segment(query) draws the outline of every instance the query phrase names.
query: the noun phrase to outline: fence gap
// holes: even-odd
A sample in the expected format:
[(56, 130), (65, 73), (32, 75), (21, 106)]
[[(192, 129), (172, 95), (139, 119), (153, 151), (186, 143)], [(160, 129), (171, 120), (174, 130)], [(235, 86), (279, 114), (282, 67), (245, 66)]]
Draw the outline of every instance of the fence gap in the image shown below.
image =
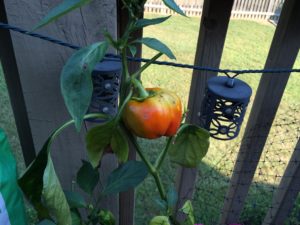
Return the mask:
[[(246, 129), (235, 166), (229, 190), (227, 194), (220, 223), (225, 224), (236, 223), (240, 215), (260, 157), (269, 133), (287, 82), (289, 78), (289, 73), (272, 75), (265, 73), (262, 76), (253, 105)], [(300, 36), (300, 2), (296, 0), (286, 0), (278, 23), (265, 66), (265, 68), (292, 68), (299, 50)]]
[[(232, 8), (234, 0), (204, 0), (203, 12), (200, 24), (200, 28), (196, 53), (195, 60), (195, 65), (200, 66), (219, 67), (229, 22)], [(199, 71), (194, 70), (191, 84), (189, 101), (188, 105), (189, 111), (187, 118), (187, 122), (195, 124), (199, 124), (200, 120), (199, 119), (202, 101), (205, 93), (206, 83), (209, 78), (217, 75), (218, 74), (213, 72)], [(179, 200), (177, 206), (177, 211), (186, 199), (191, 199), (197, 174), (197, 169), (180, 168), (178, 172), (177, 187), (178, 188)], [(179, 221), (183, 216), (179, 214)]]

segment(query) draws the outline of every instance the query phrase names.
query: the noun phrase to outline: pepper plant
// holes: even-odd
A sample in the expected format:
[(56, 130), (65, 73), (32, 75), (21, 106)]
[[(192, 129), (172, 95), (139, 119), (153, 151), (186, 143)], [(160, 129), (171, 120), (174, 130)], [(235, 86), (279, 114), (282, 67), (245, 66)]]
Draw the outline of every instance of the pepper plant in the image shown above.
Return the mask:
[[(166, 55), (171, 59), (176, 59), (170, 49), (160, 41), (154, 38), (145, 37), (138, 39), (131, 38), (134, 32), (147, 26), (159, 24), (167, 20), (170, 16), (152, 19), (140, 19), (146, 0), (121, 0), (129, 15), (129, 20), (124, 33), (120, 38), (115, 39), (106, 31), (104, 35), (106, 40), (85, 47), (74, 53), (66, 63), (61, 72), (61, 91), (67, 108), (72, 118), (52, 133), (35, 159), (18, 181), (23, 192), (38, 214), (39, 224), (48, 225), (56, 224), (61, 225), (111, 225), (115, 224), (114, 215), (109, 211), (102, 208), (100, 202), (108, 195), (115, 194), (134, 188), (144, 180), (148, 174), (152, 176), (156, 184), (161, 199), (158, 201), (161, 208), (161, 214), (149, 219), (149, 225), (194, 225), (193, 209), (190, 201), (185, 202), (180, 210), (187, 215), (186, 221), (177, 221), (175, 206), (178, 198), (175, 189), (166, 192), (160, 176), (160, 168), (168, 154), (173, 162), (185, 167), (197, 167), (200, 162), (207, 152), (209, 145), (209, 135), (207, 131), (197, 126), (185, 123), (180, 99), (176, 94), (159, 87), (153, 88), (144, 88), (139, 79), (143, 71), (162, 55)], [(77, 184), (89, 197), (87, 201), (80, 193), (72, 191), (63, 191), (55, 172), (50, 153), (51, 145), (57, 136), (68, 126), (75, 125), (76, 130), (80, 131), (83, 121), (91, 118), (100, 118), (106, 121), (88, 131), (86, 137), (86, 145), (88, 156), (88, 161), (83, 160), (82, 165), (77, 174)], [(86, 114), (90, 104), (93, 88), (91, 73), (96, 64), (103, 60), (110, 45), (120, 54), (122, 63), (122, 76), (119, 97), (119, 110), (115, 116), (109, 116), (101, 113), (93, 114)], [(158, 138), (162, 136), (168, 136), (165, 147), (157, 157), (155, 164), (151, 163), (143, 153), (136, 137), (151, 139)], [(34, 29), (47, 25), (70, 11), (87, 4), (91, 0), (64, 0), (61, 4), (54, 8)], [(127, 55), (129, 51), (134, 57), (138, 44), (143, 44), (159, 52), (136, 71), (129, 73)], [(108, 151), (112, 151), (118, 158), (120, 166), (112, 172), (101, 190), (96, 186), (99, 182), (99, 170), (102, 156)], [(131, 142), (142, 161), (128, 161), (129, 144)], [(182, 11), (173, 0), (163, 0), (166, 6), (178, 13), (184, 15)]]

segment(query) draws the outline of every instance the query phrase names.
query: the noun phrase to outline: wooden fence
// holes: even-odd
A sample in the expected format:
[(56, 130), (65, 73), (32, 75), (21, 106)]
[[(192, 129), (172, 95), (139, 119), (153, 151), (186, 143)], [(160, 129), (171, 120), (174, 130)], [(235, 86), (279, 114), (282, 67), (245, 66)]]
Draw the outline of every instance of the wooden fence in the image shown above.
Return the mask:
[[(69, 118), (60, 94), (59, 81), (60, 70), (72, 51), (43, 41), (4, 30), (0, 30), (0, 57), (3, 67), (25, 160), (27, 165), (33, 160), (36, 150), (40, 149), (49, 134), (62, 122)], [(263, 74), (259, 85), (235, 166), (221, 216), (219, 224), (223, 225), (238, 222), (254, 175), (282, 96), (289, 78), (289, 73), (284, 74)], [(104, 36), (99, 35), (99, 26), (108, 27), (115, 36), (120, 36), (124, 31), (124, 27), (128, 19), (126, 14), (122, 9), (121, 0), (112, 5), (111, 0), (104, 1), (94, 1), (89, 5), (44, 28), (42, 32), (48, 35), (82, 46), (93, 42)], [(230, 18), (235, 9), (255, 8), (253, 1), (215, 0), (204, 0), (201, 13), (200, 29), (195, 62), (196, 66), (219, 67)], [(292, 68), (300, 47), (300, 0), (286, 0), (283, 6), (266, 62), (265, 68)], [(284, 176), (281, 181), (279, 191), (273, 195), (273, 202), (263, 223), (265, 225), (282, 225), (294, 203), (300, 188), (299, 170), (300, 154), (300, 143), (295, 148)], [(64, 137), (58, 138), (53, 148), (52, 155), (57, 171), (64, 187), (68, 189), (73, 188), (73, 181), (81, 158), (86, 157), (84, 149), (84, 131), (79, 135), (70, 128), (64, 133)], [(5, 0), (0, 2), (0, 16), (2, 22), (6, 22), (29, 29), (41, 19), (42, 15), (46, 14), (52, 6), (61, 1), (45, 0), (33, 1)], [(187, 121), (198, 125), (201, 109), (201, 100), (204, 95), (206, 82), (209, 77), (217, 76), (216, 72), (194, 71), (192, 81), (188, 106), (189, 110)], [(102, 204), (113, 211), (120, 225), (134, 225), (134, 191), (132, 190), (110, 199), (106, 199)], [(193, 190), (197, 177), (196, 169), (181, 168), (178, 172), (177, 186), (179, 195), (178, 209), (184, 200), (192, 198)], [(101, 168), (104, 180), (107, 173), (118, 165), (114, 157), (104, 158)], [(270, 4), (278, 1), (262, 0), (264, 7), (273, 12), (276, 6)], [(131, 63), (130, 68), (134, 71), (140, 64)], [(131, 151), (130, 158), (135, 158), (134, 151)], [(135, 36), (142, 36), (141, 32)], [(138, 54), (141, 55), (141, 47)]]
[[(235, 0), (231, 13), (231, 18), (245, 19), (262, 20), (267, 20), (271, 19), (272, 20), (277, 21), (279, 17), (284, 0)], [(201, 16), (202, 13), (204, 0), (179, 0), (175, 2), (177, 2), (183, 10), (188, 16)], [(161, 1), (157, 0), (148, 0), (146, 4), (145, 11), (150, 13), (169, 14), (173, 14), (173, 12), (168, 9)]]

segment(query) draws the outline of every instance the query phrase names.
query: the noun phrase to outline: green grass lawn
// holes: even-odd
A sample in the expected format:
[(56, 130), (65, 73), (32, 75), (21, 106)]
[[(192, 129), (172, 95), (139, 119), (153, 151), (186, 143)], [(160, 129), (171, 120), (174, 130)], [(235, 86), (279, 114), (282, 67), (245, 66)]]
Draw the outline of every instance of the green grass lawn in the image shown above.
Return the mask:
[[(243, 223), (253, 225), (260, 224), (271, 202), (272, 195), (279, 181), (278, 175), (282, 175), (295, 144), (299, 124), (291, 124), (300, 118), (299, 108), (300, 102), (299, 92), (300, 80), (299, 74), (292, 74), (281, 103), (279, 111), (274, 123), (279, 125), (273, 127), (256, 174), (254, 178), (255, 181), (251, 187), (241, 219)], [(207, 225), (214, 225), (218, 220), (222, 207), (239, 146), (241, 134), (235, 141), (225, 142), (212, 140), (208, 154), (199, 168), (199, 176), (193, 201), (197, 222)], [(271, 24), (237, 20), (232, 20), (230, 23), (220, 68), (240, 69), (263, 68), (275, 29)], [(174, 16), (165, 23), (158, 26), (145, 28), (144, 37), (156, 37), (168, 45), (173, 51), (177, 58), (177, 62), (193, 64), (197, 42), (199, 26), (199, 18), (187, 18)], [(185, 106), (187, 105), (192, 70), (153, 65), (143, 74), (142, 79), (145, 86), (160, 86), (175, 91), (182, 99)], [(152, 216), (160, 214), (160, 210), (155, 203), (155, 199), (159, 197), (151, 177), (148, 177), (144, 183), (139, 187), (136, 193), (136, 225), (147, 224)], [(0, 71), (0, 125), (7, 132), (19, 163), (20, 171), (24, 168), (16, 131), (3, 76)], [(149, 155), (150, 159), (154, 161), (165, 140), (161, 138), (155, 142), (140, 140), (144, 147), (144, 151)], [(177, 166), (167, 161), (162, 168), (162, 180), (166, 183), (174, 183), (176, 179)], [(252, 87), (255, 93), (260, 77), (258, 73), (239, 76)], [(290, 220), (295, 224), (299, 224), (297, 217), (300, 211), (298, 203)], [(143, 57), (149, 58), (156, 53), (145, 47)], [(299, 56), (294, 67), (300, 68), (300, 61)], [(156, 15), (145, 14), (148, 19)], [(247, 120), (251, 107), (251, 103), (246, 116)], [(159, 60), (168, 60), (165, 56)], [(289, 125), (283, 127), (282, 122)]]
[(11, 145), (18, 163), (18, 167), (19, 171), (22, 171), (25, 167), (22, 154), (18, 136), (14, 119), (11, 108), (10, 101), (7, 90), (7, 86), (6, 86), (2, 70), (1, 63), (0, 66), (0, 126), (7, 134)]

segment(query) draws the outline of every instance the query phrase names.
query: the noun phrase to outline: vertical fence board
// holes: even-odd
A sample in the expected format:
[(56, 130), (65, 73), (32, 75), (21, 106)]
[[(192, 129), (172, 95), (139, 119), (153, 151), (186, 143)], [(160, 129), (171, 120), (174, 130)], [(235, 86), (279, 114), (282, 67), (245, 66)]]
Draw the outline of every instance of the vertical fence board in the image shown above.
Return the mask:
[[(104, 184), (107, 180), (108, 175), (115, 169), (117, 168), (118, 164), (117, 157), (113, 154), (105, 154), (101, 160), (100, 175), (100, 184)], [(100, 204), (102, 208), (110, 210), (114, 215), (117, 222), (119, 218), (119, 201), (118, 195), (109, 195), (101, 200)], [(83, 22), (88, 21), (92, 21), (95, 19), (95, 15), (99, 15), (99, 2), (98, 5), (90, 5), (93, 7), (86, 7), (80, 8), (83, 16)], [(112, 23), (113, 27), (109, 28), (109, 30), (114, 38), (117, 36), (116, 18), (117, 16), (116, 3), (112, 5), (110, 1), (111, 6), (109, 10), (111, 10), (111, 14), (110, 23)], [(88, 34), (86, 37), (86, 42), (91, 43), (95, 41), (95, 37), (99, 36), (99, 30), (92, 26), (85, 26), (86, 31)], [(89, 129), (98, 124), (89, 122), (85, 122), (86, 128)], [(101, 188), (99, 184), (96, 188)], [(117, 52), (112, 52), (115, 53)]]
[[(234, 171), (229, 190), (226, 197), (221, 220), (221, 224), (236, 223), (238, 220), (242, 209), (261, 154), (282, 96), (290, 74), (263, 74), (260, 82), (244, 136), (235, 166)], [(266, 63), (264, 68), (292, 68), (299, 50), (300, 36), (300, 2), (296, 0), (286, 0), (282, 12), (272, 43)]]
[[(203, 10), (200, 26), (197, 49), (195, 59), (195, 65), (200, 66), (204, 66), (219, 67), (220, 63), (230, 17), (234, 0), (205, 0)], [(201, 103), (204, 96), (207, 79), (218, 74), (217, 73), (198, 71), (193, 71), (193, 75), (191, 84), (190, 95), (188, 106), (190, 110), (187, 117), (187, 122), (195, 124), (199, 124), (199, 116), (201, 108)], [(177, 209), (182, 205), (184, 201), (191, 198), (193, 191), (197, 173), (197, 169), (181, 168), (178, 172), (178, 181), (177, 183), (179, 198)], [(180, 215), (178, 219), (183, 219)]]
[[(10, 32), (4, 29), (0, 29), (0, 50), (0, 58), (2, 65), (7, 86), (14, 115), (19, 137), (25, 163), (27, 166), (34, 160), (35, 156), (35, 150), (31, 131), (26, 108), (21, 84), (15, 56), (14, 53)], [(5, 7), (3, 0), (0, 3), (0, 21), (7, 23), (7, 19)]]
[[(60, 91), (59, 78), (62, 67), (67, 59), (74, 51), (48, 42), (16, 33), (12, 33), (13, 46), (20, 75), (20, 79), (23, 92), (35, 148), (37, 150), (41, 149), (44, 142), (51, 132), (64, 122), (70, 119), (69, 113), (67, 111)], [(115, 10), (115, 5), (111, 4), (109, 0), (102, 2), (93, 2), (86, 6), (71, 13), (37, 31), (77, 45), (83, 46), (103, 38), (101, 34), (101, 29), (95, 29), (95, 27), (105, 27), (114, 34), (115, 30), (114, 17), (110, 14)], [(81, 159), (86, 157), (86, 153), (84, 141), (84, 129), (79, 135), (73, 127), (67, 129), (56, 139), (52, 149), (52, 156), (56, 170), (62, 184), (65, 189), (72, 189), (74, 186), (74, 181)], [(50, 9), (61, 2), (60, 0), (52, 1), (30, 1), (4, 0), (9, 24), (16, 25), (31, 30)]]
[(286, 170), (280, 182), (278, 189), (276, 193), (273, 197), (272, 204), (264, 220), (263, 225), (279, 225), (284, 224), (285, 220), (289, 214), (293, 207), (296, 199), (300, 190), (300, 139), (299, 139), (292, 156), (290, 160)]
[[(134, 223), (134, 213), (135, 203), (134, 190), (129, 190), (131, 191), (124, 192), (119, 194), (119, 224), (122, 225), (133, 225)], [(123, 9), (123, 4), (121, 0), (117, 0), (117, 8), (118, 20), (117, 18), (118, 24), (117, 23), (118, 31), (118, 37), (121, 37), (125, 30), (127, 22), (128, 22), (128, 13), (127, 11)], [(130, 62), (128, 66), (130, 74), (131, 73), (132, 73), (140, 68), (141, 63), (134, 62)], [(140, 30), (135, 33), (132, 36), (133, 40), (135, 38), (139, 38), (143, 36), (143, 32), (144, 31)], [(135, 151), (131, 145), (130, 150), (129, 159), (135, 159), (136, 155)], [(137, 49), (136, 57), (141, 57), (142, 53), (142, 46), (138, 44)]]

